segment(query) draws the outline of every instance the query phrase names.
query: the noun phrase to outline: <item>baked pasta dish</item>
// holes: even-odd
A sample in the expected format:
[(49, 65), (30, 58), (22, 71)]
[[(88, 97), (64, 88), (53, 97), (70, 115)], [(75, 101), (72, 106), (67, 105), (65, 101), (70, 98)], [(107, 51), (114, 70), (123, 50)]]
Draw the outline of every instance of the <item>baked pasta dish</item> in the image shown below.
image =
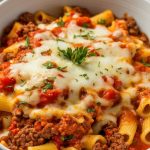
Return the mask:
[(121, 18), (117, 18), (111, 10), (106, 10), (97, 15), (93, 16), (85, 9), (77, 7), (73, 7), (65, 6), (63, 14), (60, 18), (55, 18), (40, 10), (34, 14), (28, 12), (24, 13), (10, 25), (5, 29), (1, 39), (0, 58), (0, 143), (11, 150), (147, 150), (150, 146), (150, 52), (149, 41), (145, 34), (140, 31), (134, 19), (126, 14)]

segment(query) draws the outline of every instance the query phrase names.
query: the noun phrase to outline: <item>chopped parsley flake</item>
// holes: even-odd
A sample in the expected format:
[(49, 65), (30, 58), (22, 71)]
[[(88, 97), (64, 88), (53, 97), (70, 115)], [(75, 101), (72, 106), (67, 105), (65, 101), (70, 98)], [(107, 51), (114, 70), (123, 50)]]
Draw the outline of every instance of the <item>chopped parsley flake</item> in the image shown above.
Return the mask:
[(99, 19), (97, 23), (103, 25), (107, 24), (106, 23), (106, 20), (104, 19), (100, 19), (100, 21)]
[(42, 65), (48, 69), (50, 69), (54, 68), (54, 66), (52, 62), (51, 61), (48, 61)]
[(89, 31), (85, 33), (85, 31), (83, 30), (80, 31), (84, 33), (78, 35), (74, 35), (74, 38), (82, 37), (88, 40), (94, 40), (95, 38), (93, 35), (93, 31)]
[(60, 17), (57, 23), (57, 24), (59, 27), (63, 27), (65, 24), (62, 18)]
[(105, 68), (106, 71), (108, 71), (108, 68)]
[(70, 140), (74, 138), (74, 135), (69, 135), (65, 136), (62, 136), (61, 139), (62, 141), (66, 141)]
[(53, 87), (53, 85), (49, 82), (43, 87), (42, 91), (45, 92), (49, 89), (52, 89)]
[(68, 66), (60, 67), (60, 66), (56, 68), (59, 69), (57, 70), (64, 71), (67, 67)]
[(85, 23), (84, 24), (83, 22), (82, 27), (87, 28), (89, 27), (89, 24)]
[(87, 74), (81, 74), (80, 76), (84, 77), (87, 81), (89, 78)]
[(95, 112), (95, 109), (93, 108), (88, 108), (87, 111), (89, 113)]
[(28, 47), (30, 46), (30, 40), (28, 36), (27, 35), (25, 42), (25, 46)]

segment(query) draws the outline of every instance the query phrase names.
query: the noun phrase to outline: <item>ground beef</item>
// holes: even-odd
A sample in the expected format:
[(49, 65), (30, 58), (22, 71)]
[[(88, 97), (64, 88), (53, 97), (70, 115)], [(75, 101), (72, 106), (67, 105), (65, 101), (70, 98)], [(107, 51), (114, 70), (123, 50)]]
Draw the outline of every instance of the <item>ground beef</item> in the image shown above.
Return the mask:
[(37, 26), (31, 22), (27, 23), (29, 24), (24, 25), (22, 29), (18, 32), (19, 37), (26, 37), (30, 31), (31, 32), (32, 32), (37, 30)]
[(24, 115), (21, 109), (16, 109), (13, 115), (12, 122), (9, 128), (10, 131), (8, 136), (3, 138), (7, 143), (9, 148), (12, 150), (18, 150), (27, 149), (28, 146), (35, 146), (39, 145), (52, 141), (59, 147), (62, 146), (68, 147), (69, 146), (73, 146), (77, 148), (78, 149), (80, 149), (80, 141), (82, 137), (86, 134), (87, 134), (91, 127), (91, 123), (93, 123), (88, 120), (88, 118), (82, 116), (84, 119), (83, 123), (79, 123), (75, 120), (81, 117), (79, 116), (78, 115), (76, 119), (68, 115), (63, 116), (61, 119), (59, 119), (55, 117), (49, 120), (35, 120), (23, 117)]
[(111, 122), (109, 123), (105, 126), (103, 130), (104, 130), (105, 134), (105, 137), (107, 141), (108, 149), (109, 150), (128, 150), (128, 147), (125, 143), (124, 136), (119, 133), (118, 134), (118, 129), (116, 125), (117, 124), (115, 124)]
[(19, 22), (23, 24), (28, 24), (30, 22), (34, 23), (34, 15), (33, 14), (29, 12), (24, 12), (26, 13), (21, 14), (18, 19)]
[(83, 16), (88, 16), (89, 18), (91, 14), (90, 13), (86, 8), (74, 7), (73, 9), (74, 11), (79, 13)]
[(137, 36), (139, 36), (139, 39), (143, 41), (146, 45), (149, 45), (149, 40), (147, 36), (142, 32), (140, 30), (134, 18), (129, 16), (127, 15), (129, 14), (125, 14), (123, 18), (126, 22), (128, 31), (130, 35)]
[(107, 144), (103, 144), (99, 141), (97, 142), (96, 143), (94, 146), (92, 150), (108, 150), (108, 148)]
[(130, 17), (126, 14), (125, 14), (123, 19), (125, 19), (127, 24), (128, 31), (130, 35), (135, 35), (135, 36), (139, 35), (140, 32), (139, 27), (138, 27), (136, 22), (134, 18), (132, 17)]

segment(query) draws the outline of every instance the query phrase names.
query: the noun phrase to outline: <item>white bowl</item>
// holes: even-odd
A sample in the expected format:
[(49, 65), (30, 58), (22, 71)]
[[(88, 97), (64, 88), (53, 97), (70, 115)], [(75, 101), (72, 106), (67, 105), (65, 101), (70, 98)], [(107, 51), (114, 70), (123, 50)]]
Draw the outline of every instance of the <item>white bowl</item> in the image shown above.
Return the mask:
[(120, 17), (126, 12), (131, 16), (133, 16), (137, 21), (137, 22), (143, 32), (144, 31), (150, 38), (150, 0), (3, 0), (0, 4), (0, 32), (1, 32), (3, 28), (13, 20), (20, 14), (23, 12), (28, 11), (33, 12), (37, 10), (45, 10), (55, 16), (59, 15), (61, 11), (61, 8), (65, 5), (71, 5), (84, 7), (90, 10), (93, 14), (96, 13), (100, 12), (105, 9), (112, 9), (115, 14)]

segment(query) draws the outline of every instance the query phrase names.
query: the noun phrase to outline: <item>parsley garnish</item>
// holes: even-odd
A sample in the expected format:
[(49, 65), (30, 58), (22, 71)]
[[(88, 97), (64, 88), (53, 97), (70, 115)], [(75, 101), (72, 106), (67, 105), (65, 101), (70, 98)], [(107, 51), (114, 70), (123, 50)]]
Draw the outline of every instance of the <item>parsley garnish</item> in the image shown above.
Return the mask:
[(93, 108), (88, 108), (87, 111), (88, 113), (95, 112), (95, 109)]
[(45, 92), (49, 89), (52, 89), (53, 87), (53, 85), (49, 82), (44, 86), (42, 91)]
[(68, 66), (60, 67), (60, 66), (56, 68), (59, 69), (57, 70), (64, 71), (67, 67)]
[(96, 54), (91, 52), (91, 53), (88, 54), (89, 58), (91, 56), (98, 56)]
[(81, 74), (80, 76), (84, 77), (87, 81), (89, 78), (87, 74)]
[(106, 20), (104, 19), (100, 19), (100, 21), (99, 19), (97, 23), (100, 24), (105, 25), (106, 24)]
[(74, 135), (66, 135), (68, 136), (63, 136), (61, 137), (62, 141), (66, 141), (70, 140), (74, 138)]
[(95, 38), (92, 34), (94, 33), (91, 31), (88, 32), (83, 34), (78, 35), (74, 35), (74, 38), (81, 37), (82, 37), (88, 40), (94, 40)]
[(84, 24), (83, 22), (82, 27), (87, 28), (89, 27), (89, 24), (85, 23)]
[(27, 35), (25, 42), (25, 46), (28, 47), (30, 46), (30, 40), (28, 36)]
[(65, 58), (69, 59), (70, 60), (75, 64), (82, 64), (84, 62), (87, 55), (88, 49), (87, 47), (78, 47), (73, 50), (72, 48), (68, 48), (65, 50), (63, 50), (59, 48), (59, 50)]
[(57, 24), (59, 27), (63, 27), (65, 24), (62, 18), (60, 17), (57, 23)]
[(54, 66), (52, 62), (48, 61), (42, 65), (48, 69), (50, 69), (54, 68)]

